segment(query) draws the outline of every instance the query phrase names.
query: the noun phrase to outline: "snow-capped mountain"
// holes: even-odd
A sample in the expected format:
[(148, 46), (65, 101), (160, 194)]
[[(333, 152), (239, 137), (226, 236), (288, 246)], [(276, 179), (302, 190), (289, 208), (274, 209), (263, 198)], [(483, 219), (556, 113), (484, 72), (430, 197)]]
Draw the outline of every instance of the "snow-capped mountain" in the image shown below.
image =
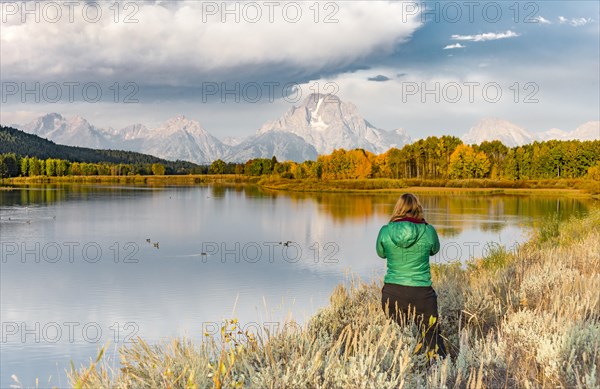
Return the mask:
[(49, 113), (27, 124), (21, 126), (17, 126), (18, 129), (53, 141), (59, 144), (95, 148), (109, 148), (112, 142), (110, 138), (110, 133), (92, 125), (84, 118), (77, 116), (69, 120), (57, 113)]
[(466, 134), (462, 138), (463, 142), (470, 144), (474, 143), (478, 144), (484, 141), (500, 140), (505, 145), (510, 147), (519, 146), (537, 141), (558, 140), (600, 140), (600, 122), (596, 121), (590, 121), (583, 124), (573, 131), (568, 132), (555, 128), (542, 132), (533, 134), (518, 126), (506, 120), (488, 118), (481, 121)]
[(49, 114), (39, 118), (29, 124), (15, 126), (26, 132), (33, 133), (58, 143), (84, 147), (117, 149), (140, 152), (171, 160), (185, 160), (205, 165), (217, 159), (233, 162), (244, 162), (253, 158), (269, 158), (275, 155), (279, 161), (291, 160), (299, 162), (316, 159), (319, 154), (326, 154), (340, 148), (350, 149), (361, 148), (376, 153), (382, 153), (393, 147), (401, 147), (411, 141), (402, 129), (387, 131), (376, 128), (358, 114), (358, 109), (352, 104), (342, 102), (337, 96), (314, 94), (307, 97), (300, 106), (292, 108), (279, 119), (262, 126), (256, 134), (243, 139), (228, 138), (222, 142), (204, 129), (199, 122), (180, 116), (169, 120), (158, 128), (150, 129), (142, 124), (131, 125), (120, 130), (96, 128), (80, 117), (68, 120), (58, 114)]
[(569, 134), (569, 139), (590, 140), (600, 140), (600, 121), (590, 121), (581, 125), (576, 129)]
[(540, 133), (538, 136), (540, 140), (549, 140), (553, 139), (558, 140), (579, 140), (583, 141), (590, 140), (600, 140), (600, 121), (590, 121), (581, 125), (574, 130), (569, 132), (554, 128), (550, 130)]
[(85, 119), (78, 117), (68, 120), (59, 114), (54, 113), (43, 116), (25, 125), (16, 125), (18, 129), (46, 138), (60, 144), (101, 149), (116, 149), (139, 152), (170, 160), (185, 160), (201, 164), (208, 163), (229, 153), (229, 146), (225, 145), (205, 130), (197, 121), (189, 120), (182, 116), (171, 119), (161, 126), (154, 129), (149, 129), (142, 124), (134, 124), (119, 130), (111, 129), (100, 129), (88, 123)]
[(149, 129), (145, 125), (141, 124), (135, 124), (126, 127), (119, 130), (113, 130), (112, 132), (113, 136), (121, 139), (124, 141), (141, 139), (147, 137), (149, 134)]
[(229, 151), (229, 146), (225, 145), (219, 140), (203, 128), (199, 122), (185, 118), (184, 116), (180, 116), (171, 119), (161, 126), (149, 131), (142, 137), (142, 141), (139, 150), (134, 150), (169, 160), (185, 160), (201, 164), (207, 164), (215, 160), (220, 158)]
[(226, 137), (221, 140), (225, 145), (232, 146), (236, 146), (238, 145), (245, 140), (245, 138), (233, 137)]
[(274, 155), (280, 161), (284, 161), (289, 160), (297, 162), (302, 162), (308, 160), (316, 160), (318, 154), (315, 148), (297, 135), (288, 132), (276, 131), (263, 132), (250, 137), (233, 147), (228, 155), (224, 156), (224, 160), (234, 162), (244, 162), (254, 158), (270, 158)]
[(557, 128), (552, 128), (552, 129), (537, 134), (538, 139), (543, 140), (541, 141), (552, 140), (567, 140), (569, 136), (569, 133), (564, 131)]
[[(61, 144), (102, 149), (117, 149), (144, 153), (171, 160), (185, 160), (205, 165), (217, 159), (222, 159), (228, 162), (243, 162), (255, 158), (270, 158), (274, 155), (280, 161), (290, 160), (298, 162), (316, 159), (319, 154), (326, 154), (340, 148), (350, 149), (361, 148), (378, 154), (409, 143), (410, 139), (403, 129), (388, 131), (378, 129), (362, 118), (353, 104), (343, 102), (336, 96), (313, 94), (304, 100), (298, 107), (294, 106), (279, 119), (265, 124), (253, 135), (246, 138), (227, 138), (223, 141), (210, 134), (199, 122), (179, 116), (169, 120), (159, 127), (151, 129), (141, 124), (134, 124), (118, 130), (97, 128), (80, 116), (68, 119), (57, 113), (51, 113), (40, 117), (29, 123), (14, 127)], [(531, 143), (536, 140), (568, 140), (572, 139), (585, 140), (600, 139), (600, 121), (590, 121), (569, 132), (555, 128), (535, 135), (506, 120), (488, 118), (482, 120), (461, 138), (467, 144), (498, 140), (510, 147)]]
[(336, 95), (310, 94), (298, 107), (294, 106), (279, 119), (265, 124), (258, 131), (259, 135), (274, 131), (291, 133), (296, 135), (315, 148), (319, 154), (327, 154), (338, 148), (350, 149), (361, 148), (376, 153), (382, 153), (395, 146), (400, 147), (410, 142), (410, 139), (402, 129), (390, 132), (376, 128), (367, 121), (360, 115), (356, 106), (350, 103), (342, 102)]
[(536, 138), (524, 129), (508, 121), (495, 118), (485, 118), (472, 127), (467, 134), (463, 135), (462, 138), (463, 142), (467, 144), (479, 144), (484, 141), (489, 141), (498, 140), (508, 147), (512, 147), (519, 146), (533, 142)]

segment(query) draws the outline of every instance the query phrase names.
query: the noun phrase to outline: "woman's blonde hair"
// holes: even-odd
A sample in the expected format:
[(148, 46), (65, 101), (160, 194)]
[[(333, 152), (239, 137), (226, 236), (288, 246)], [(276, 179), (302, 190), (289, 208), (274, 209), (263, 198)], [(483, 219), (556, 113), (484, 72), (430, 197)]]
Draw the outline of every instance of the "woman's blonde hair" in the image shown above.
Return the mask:
[(393, 213), (390, 219), (390, 222), (394, 222), (403, 218), (408, 217), (414, 218), (420, 220), (424, 220), (423, 211), (422, 206), (416, 196), (410, 193), (406, 193), (401, 195), (396, 204), (394, 208)]

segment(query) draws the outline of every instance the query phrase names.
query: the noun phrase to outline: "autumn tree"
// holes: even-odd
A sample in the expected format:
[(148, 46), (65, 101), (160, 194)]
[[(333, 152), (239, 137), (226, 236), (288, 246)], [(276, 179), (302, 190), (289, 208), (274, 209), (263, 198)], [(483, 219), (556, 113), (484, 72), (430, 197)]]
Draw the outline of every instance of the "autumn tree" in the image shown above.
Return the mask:
[(588, 168), (587, 175), (588, 178), (596, 181), (600, 181), (600, 162), (599, 160), (596, 164)]
[(458, 137), (445, 135), (439, 138), (437, 142), (435, 155), (438, 174), (437, 178), (449, 178), (449, 173), (450, 157), (457, 147), (463, 143)]
[(490, 141), (485, 141), (480, 144), (477, 151), (482, 151), (488, 158), (490, 162), (490, 178), (495, 179), (499, 178), (503, 175), (504, 161), (507, 155), (508, 151), (508, 147), (503, 144), (499, 140)]
[(225, 171), (226, 166), (225, 162), (220, 159), (216, 159), (218, 160), (213, 161), (210, 166), (209, 169), (209, 174), (223, 174)]
[(56, 176), (56, 163), (57, 161), (53, 159), (46, 159), (46, 175), (49, 176)]
[(405, 167), (407, 160), (404, 155), (398, 148), (392, 148), (383, 155), (383, 162), (380, 168), (382, 172), (384, 177), (397, 179), (405, 177)]
[(451, 178), (463, 179), (466, 178), (483, 178), (488, 173), (490, 166), (490, 161), (484, 152), (480, 152), (476, 153), (472, 147), (463, 144), (458, 146), (452, 154), (450, 158), (449, 173)]

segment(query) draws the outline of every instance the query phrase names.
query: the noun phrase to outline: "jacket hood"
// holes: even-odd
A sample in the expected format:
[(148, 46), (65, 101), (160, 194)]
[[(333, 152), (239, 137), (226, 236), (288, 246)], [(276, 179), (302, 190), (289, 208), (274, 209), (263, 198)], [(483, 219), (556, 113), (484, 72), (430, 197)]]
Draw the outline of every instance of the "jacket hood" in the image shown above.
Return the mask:
[(396, 245), (400, 247), (407, 248), (415, 244), (425, 232), (427, 224), (423, 223), (415, 223), (408, 221), (401, 221), (399, 222), (390, 222), (388, 225), (390, 240)]

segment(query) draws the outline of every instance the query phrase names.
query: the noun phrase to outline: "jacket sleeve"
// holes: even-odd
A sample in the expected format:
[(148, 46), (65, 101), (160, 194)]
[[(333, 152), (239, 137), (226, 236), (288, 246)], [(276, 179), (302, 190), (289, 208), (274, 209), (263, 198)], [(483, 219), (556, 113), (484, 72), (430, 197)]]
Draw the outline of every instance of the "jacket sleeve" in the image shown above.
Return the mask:
[(383, 226), (380, 230), (377, 238), (376, 247), (376, 251), (378, 256), (382, 258), (386, 258), (385, 247), (384, 249), (383, 242), (383, 238), (386, 232), (387, 226)]
[(433, 242), (430, 253), (430, 257), (438, 253), (440, 249), (440, 244), (438, 236), (436, 231), (434, 227), (430, 225), (428, 226), (431, 228), (432, 234), (432, 242)]

